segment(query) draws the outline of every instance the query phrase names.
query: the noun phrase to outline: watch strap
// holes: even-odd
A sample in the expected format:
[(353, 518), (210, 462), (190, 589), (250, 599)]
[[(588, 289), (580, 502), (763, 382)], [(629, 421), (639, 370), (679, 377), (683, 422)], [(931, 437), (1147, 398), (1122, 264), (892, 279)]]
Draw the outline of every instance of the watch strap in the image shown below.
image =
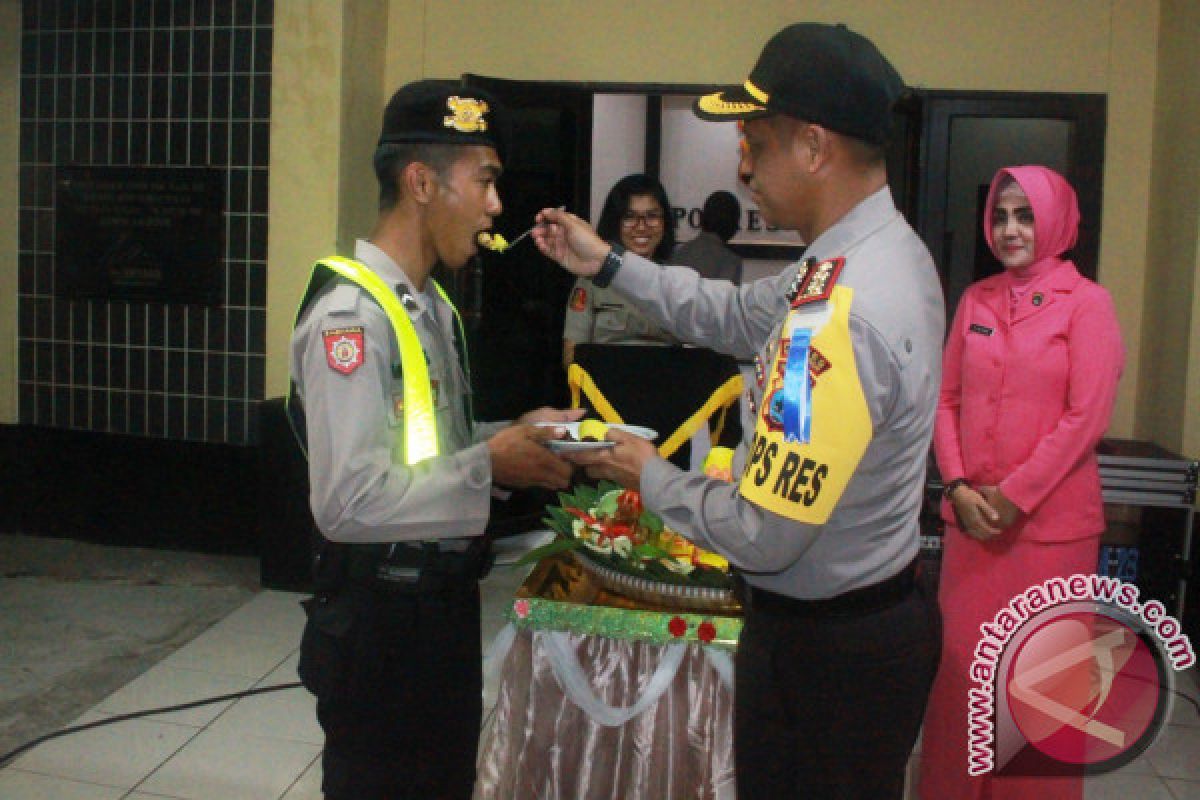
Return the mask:
[(947, 500), (951, 499), (951, 495), (953, 491), (962, 486), (970, 486), (970, 483), (968, 479), (964, 477), (958, 477), (946, 483), (943, 489), (943, 495)]
[(618, 270), (623, 264), (624, 247), (618, 243), (613, 243), (609, 252), (604, 259), (600, 269), (591, 279), (593, 284), (600, 288), (606, 288), (610, 285)]

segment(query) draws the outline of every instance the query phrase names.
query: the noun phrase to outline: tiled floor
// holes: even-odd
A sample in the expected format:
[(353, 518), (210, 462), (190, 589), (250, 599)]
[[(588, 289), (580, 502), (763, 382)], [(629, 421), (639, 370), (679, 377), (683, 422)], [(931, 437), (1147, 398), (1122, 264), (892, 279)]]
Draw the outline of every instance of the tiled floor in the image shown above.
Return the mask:
[[(301, 689), (292, 689), (101, 727), (44, 743), (0, 772), (0, 798), (7, 800), (150, 800), (155, 797), (194, 800), (319, 800), (321, 732), (315, 722), (311, 697)], [(296, 651), (303, 623), (298, 594), (265, 591), (88, 711), (79, 722), (295, 680)], [(1200, 800), (1200, 717), (1189, 703), (1177, 702), (1168, 728), (1147, 754), (1120, 772), (1088, 780), (1087, 797), (1091, 800)], [(503, 624), (502, 613), (523, 575), (521, 571), (499, 567), (484, 584), (484, 649)], [(1179, 678), (1178, 687), (1197, 696), (1195, 669)], [(486, 686), (489, 699), (495, 687)]]

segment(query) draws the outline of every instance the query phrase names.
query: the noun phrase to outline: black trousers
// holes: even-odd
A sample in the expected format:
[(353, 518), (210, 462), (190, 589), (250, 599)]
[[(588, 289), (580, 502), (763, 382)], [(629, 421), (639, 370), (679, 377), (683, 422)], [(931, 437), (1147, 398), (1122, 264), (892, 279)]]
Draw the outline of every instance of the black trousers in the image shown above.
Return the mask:
[(303, 682), (317, 697), (317, 715), (326, 737), (323, 759), (323, 791), (327, 800), (465, 800), (473, 794), (477, 745), (482, 713), (482, 693), (479, 592), (477, 582), (471, 578), (443, 591), (411, 594), (351, 590), (313, 603), (301, 648), (300, 671)]
[(739, 800), (825, 799), (898, 800), (902, 799), (906, 765), (917, 737), (940, 654), (940, 617), (933, 591), (918, 579), (917, 586), (895, 604), (882, 609), (836, 615), (793, 614), (784, 608), (749, 606), (736, 655), (735, 739), (736, 780)]

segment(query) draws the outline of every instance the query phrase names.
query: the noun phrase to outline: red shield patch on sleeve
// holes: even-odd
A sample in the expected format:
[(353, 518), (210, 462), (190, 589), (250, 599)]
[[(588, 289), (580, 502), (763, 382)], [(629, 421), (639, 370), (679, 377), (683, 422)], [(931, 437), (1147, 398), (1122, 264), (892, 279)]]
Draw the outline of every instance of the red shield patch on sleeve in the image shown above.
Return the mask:
[(576, 287), (573, 291), (570, 302), (570, 307), (572, 311), (580, 312), (585, 310), (587, 306), (587, 295), (586, 290), (582, 287)]
[(342, 374), (349, 375), (364, 363), (365, 354), (364, 345), (364, 329), (360, 327), (349, 327), (322, 331), (327, 358), (327, 362), (332, 369)]

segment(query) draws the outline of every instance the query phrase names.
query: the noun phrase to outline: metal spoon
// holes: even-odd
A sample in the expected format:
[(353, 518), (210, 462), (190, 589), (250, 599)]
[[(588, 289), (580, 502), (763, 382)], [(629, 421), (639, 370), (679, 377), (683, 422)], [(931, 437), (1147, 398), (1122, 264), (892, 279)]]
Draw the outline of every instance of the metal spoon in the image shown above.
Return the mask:
[[(531, 234), (533, 230), (539, 227), (536, 223), (534, 226), (522, 233), (514, 239), (506, 244), (506, 245), (503, 249), (495, 252), (505, 252), (511, 249), (522, 240)], [(566, 206), (562, 204), (557, 210), (561, 211), (565, 210)]]

